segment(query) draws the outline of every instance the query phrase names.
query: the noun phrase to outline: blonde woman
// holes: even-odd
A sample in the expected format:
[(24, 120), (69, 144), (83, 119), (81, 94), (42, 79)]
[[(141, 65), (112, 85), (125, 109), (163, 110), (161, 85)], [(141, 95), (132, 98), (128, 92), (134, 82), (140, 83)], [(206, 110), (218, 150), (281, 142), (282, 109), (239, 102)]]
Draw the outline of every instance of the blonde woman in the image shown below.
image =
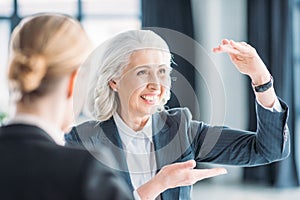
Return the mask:
[(73, 121), (72, 103), (73, 87), (77, 72), (79, 67), (90, 51), (90, 43), (86, 34), (78, 22), (69, 17), (57, 14), (43, 14), (25, 18), (14, 30), (11, 39), (11, 51), (8, 75), (12, 98), (16, 105), (16, 113), (4, 126), (0, 127), (0, 199), (15, 199), (68, 199), (72, 200), (79, 199), (132, 199), (121, 180), (111, 172), (111, 170), (97, 160), (87, 152), (82, 150), (63, 147), (64, 143), (64, 133)]
[(74, 128), (66, 138), (69, 145), (79, 144), (93, 146), (94, 148), (106, 146), (112, 150), (114, 157), (119, 160), (117, 169), (122, 171), (122, 176), (132, 191), (137, 193), (141, 198), (157, 199), (190, 199), (192, 184), (210, 175), (224, 174), (224, 169), (213, 169), (209, 171), (198, 169), (196, 163), (204, 162), (242, 166), (256, 166), (276, 161), (287, 157), (289, 153), (289, 133), (286, 127), (288, 112), (287, 105), (276, 96), (272, 79), (268, 70), (253, 47), (245, 43), (225, 40), (218, 47), (214, 48), (214, 52), (224, 52), (229, 54), (233, 63), (240, 72), (249, 76), (252, 80), (257, 102), (257, 109), (258, 127), (256, 133), (222, 126), (212, 126), (203, 122), (193, 120), (190, 111), (186, 108), (176, 108), (167, 110), (163, 107), (169, 99), (171, 84), (171, 55), (167, 44), (162, 38), (152, 31), (140, 30), (132, 30), (118, 34), (107, 41), (101, 49), (101, 55), (96, 55), (100, 62), (96, 83), (91, 87), (89, 102), (90, 110), (96, 120), (83, 123)]

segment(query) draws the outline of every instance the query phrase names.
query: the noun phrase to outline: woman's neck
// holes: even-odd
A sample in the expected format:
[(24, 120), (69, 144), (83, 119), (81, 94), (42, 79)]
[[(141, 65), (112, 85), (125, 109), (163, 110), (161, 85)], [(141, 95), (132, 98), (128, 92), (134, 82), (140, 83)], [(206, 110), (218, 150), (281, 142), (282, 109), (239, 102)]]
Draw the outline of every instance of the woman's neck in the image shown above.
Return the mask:
[(19, 102), (16, 104), (16, 108), (15, 115), (24, 114), (33, 115), (39, 118), (44, 121), (49, 123), (55, 126), (60, 128), (62, 123), (58, 120), (60, 116), (61, 111), (58, 110), (60, 106), (59, 107), (59, 103), (55, 104), (51, 99), (52, 98), (40, 98), (37, 100), (33, 101), (29, 103)]
[(126, 125), (131, 128), (131, 129), (135, 131), (139, 131), (143, 129), (149, 119), (151, 115), (148, 115), (140, 116), (130, 113), (119, 111), (121, 112), (118, 112), (119, 115)]
[(65, 142), (64, 139), (64, 134), (62, 130), (54, 120), (53, 122), (53, 118), (50, 117), (39, 109), (36, 109), (36, 104), (34, 107), (35, 109), (31, 109), (27, 106), (23, 106), (19, 104), (18, 104), (15, 115), (13, 118), (8, 121), (8, 123), (14, 124), (15, 123), (19, 123), (31, 125), (36, 126), (45, 131), (55, 142), (55, 143), (63, 146)]

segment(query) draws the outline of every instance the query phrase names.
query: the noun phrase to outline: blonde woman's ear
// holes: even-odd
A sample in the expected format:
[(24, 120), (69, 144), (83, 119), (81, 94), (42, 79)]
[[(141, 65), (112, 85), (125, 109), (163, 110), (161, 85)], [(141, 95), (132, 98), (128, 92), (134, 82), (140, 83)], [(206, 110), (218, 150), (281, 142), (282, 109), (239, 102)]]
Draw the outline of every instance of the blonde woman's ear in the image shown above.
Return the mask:
[(77, 70), (73, 71), (70, 77), (68, 89), (68, 98), (71, 98), (72, 97), (74, 93), (75, 81), (77, 77), (78, 72), (78, 68)]

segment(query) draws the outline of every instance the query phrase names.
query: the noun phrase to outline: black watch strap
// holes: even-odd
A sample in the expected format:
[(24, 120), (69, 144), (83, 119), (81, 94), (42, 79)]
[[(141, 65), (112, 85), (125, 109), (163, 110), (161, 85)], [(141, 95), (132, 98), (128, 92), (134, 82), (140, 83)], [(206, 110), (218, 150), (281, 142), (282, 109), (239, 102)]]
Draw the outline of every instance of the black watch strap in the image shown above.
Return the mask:
[(256, 86), (252, 84), (255, 91), (256, 92), (264, 92), (273, 86), (273, 78), (274, 77), (270, 76), (270, 81), (264, 84)]

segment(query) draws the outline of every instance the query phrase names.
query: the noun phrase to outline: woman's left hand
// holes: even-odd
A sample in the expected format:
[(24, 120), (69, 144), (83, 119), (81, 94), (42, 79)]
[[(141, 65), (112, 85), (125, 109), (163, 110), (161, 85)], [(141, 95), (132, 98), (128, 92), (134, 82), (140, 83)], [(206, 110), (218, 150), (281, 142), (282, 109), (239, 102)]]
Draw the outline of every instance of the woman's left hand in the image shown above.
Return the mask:
[(217, 52), (215, 53), (221, 52), (228, 53), (232, 61), (237, 68), (240, 72), (249, 76), (252, 80), (253, 84), (258, 85), (264, 84), (270, 80), (270, 74), (265, 65), (259, 56), (254, 48), (248, 44), (244, 42), (236, 42), (232, 40), (224, 39), (223, 39), (221, 44), (217, 47), (213, 48), (213, 52)]
[[(270, 81), (271, 76), (267, 68), (263, 62), (254, 48), (248, 44), (244, 42), (236, 42), (232, 40), (223, 39), (221, 44), (217, 47), (213, 48), (213, 52), (221, 52), (228, 53), (232, 61), (238, 70), (242, 73), (248, 75), (251, 79), (254, 86), (262, 85)], [(263, 106), (268, 108), (272, 108), (277, 98), (273, 87), (264, 92), (255, 93), (258, 101)]]

